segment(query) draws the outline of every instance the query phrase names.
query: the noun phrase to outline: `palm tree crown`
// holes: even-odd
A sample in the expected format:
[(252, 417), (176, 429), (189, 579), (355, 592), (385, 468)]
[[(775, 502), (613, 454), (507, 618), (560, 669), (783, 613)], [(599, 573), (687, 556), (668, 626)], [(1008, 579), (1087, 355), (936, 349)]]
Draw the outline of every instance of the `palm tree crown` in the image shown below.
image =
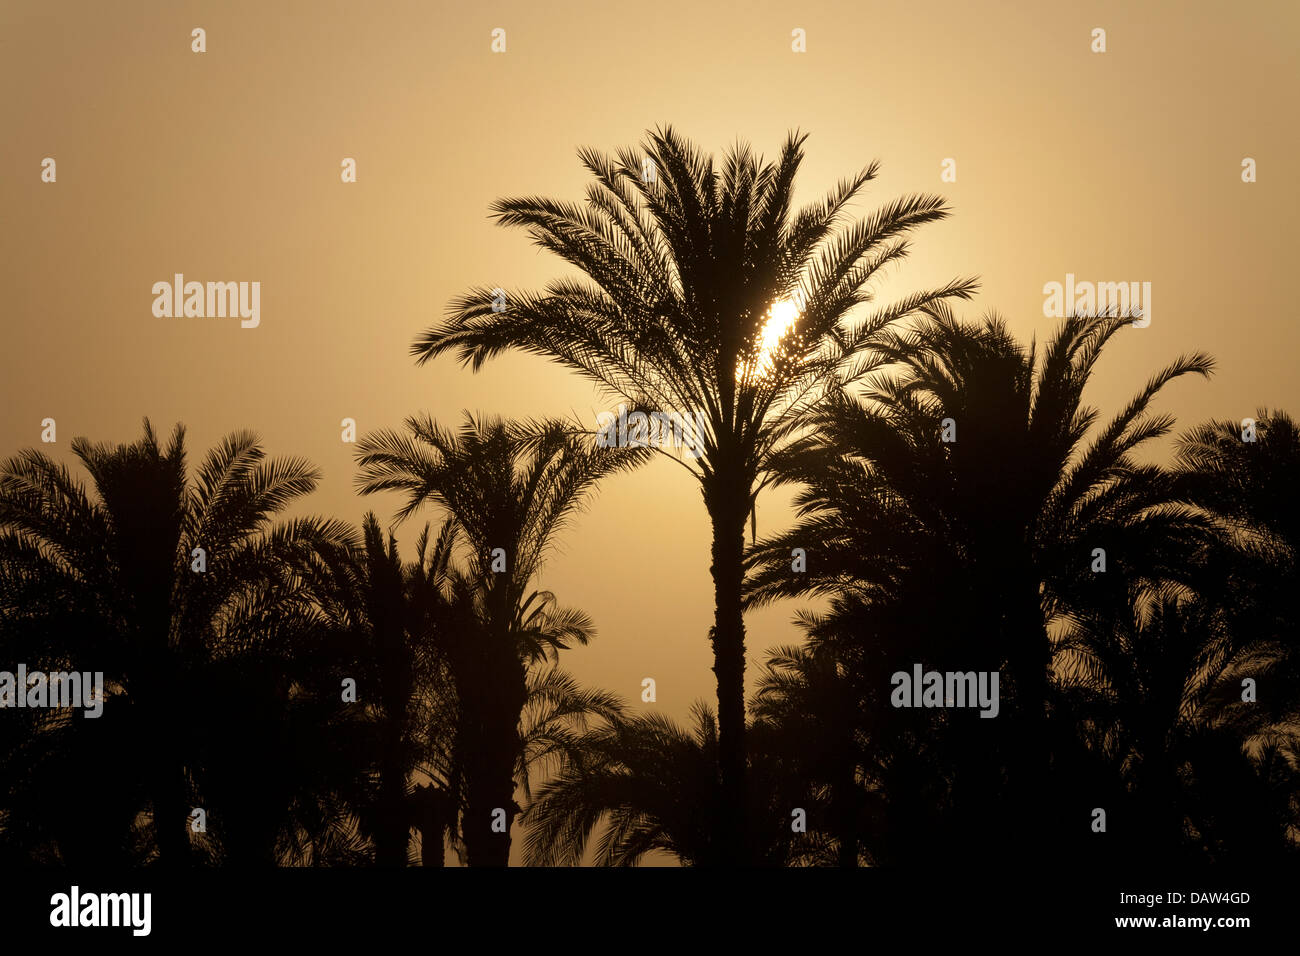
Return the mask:
[(797, 431), (828, 385), (860, 375), (857, 359), (879, 330), (926, 304), (971, 294), (976, 283), (960, 280), (859, 317), (856, 308), (872, 300), (871, 284), (884, 266), (907, 257), (909, 231), (948, 215), (943, 199), (927, 195), (905, 197), (856, 222), (845, 224), (849, 204), (879, 172), (876, 163), (840, 183), (822, 199), (796, 211), (792, 192), (806, 136), (791, 133), (775, 161), (764, 161), (744, 145), (734, 146), (717, 163), (668, 127), (649, 134), (642, 157), (625, 148), (614, 158), (586, 148), (578, 155), (594, 178), (583, 205), (532, 197), (500, 200), (493, 208), (499, 224), (524, 228), (534, 242), (581, 270), (584, 280), (557, 279), (540, 292), (510, 292), (503, 311), (494, 291), (476, 288), (454, 303), (447, 321), (419, 337), (411, 350), (422, 363), (451, 350), (477, 370), (491, 356), (512, 348), (550, 357), (645, 413), (695, 415), (703, 424), (693, 465), (714, 529), (713, 562), (716, 614), (711, 634), (719, 692), (720, 768), (726, 810), (719, 824), (730, 833), (729, 861), (744, 861), (744, 629), (740, 595), (744, 524), (751, 517), (773, 453)]

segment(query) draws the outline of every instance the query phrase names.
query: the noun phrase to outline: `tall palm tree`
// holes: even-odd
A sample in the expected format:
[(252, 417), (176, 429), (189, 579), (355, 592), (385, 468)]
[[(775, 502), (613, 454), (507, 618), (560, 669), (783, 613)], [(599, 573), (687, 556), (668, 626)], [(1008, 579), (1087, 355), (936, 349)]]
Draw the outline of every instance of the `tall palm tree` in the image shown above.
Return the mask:
[(615, 158), (587, 148), (578, 155), (594, 178), (583, 205), (531, 197), (499, 200), (492, 208), (500, 225), (524, 228), (535, 243), (582, 271), (585, 281), (557, 279), (540, 292), (509, 292), (504, 306), (493, 290), (475, 289), (454, 303), (447, 321), (420, 336), (411, 349), (421, 363), (451, 351), (476, 370), (490, 357), (511, 348), (550, 357), (641, 412), (699, 416), (703, 422), (693, 463), (682, 462), (699, 480), (711, 526), (715, 619), (711, 634), (718, 691), (719, 759), (725, 796), (718, 821), (729, 863), (744, 862), (745, 658), (741, 573), (745, 525), (766, 482), (771, 455), (794, 432), (829, 382), (860, 373), (854, 361), (880, 329), (927, 303), (970, 295), (976, 283), (961, 280), (864, 316), (856, 308), (872, 300), (871, 284), (883, 267), (908, 255), (907, 233), (948, 215), (944, 200), (931, 194), (902, 197), (859, 221), (845, 224), (848, 205), (877, 174), (877, 163), (838, 184), (827, 197), (795, 211), (792, 192), (806, 136), (792, 132), (774, 163), (761, 160), (744, 144), (729, 149), (718, 164), (669, 127), (650, 133), (641, 155), (626, 148)]
[(443, 645), (455, 683), (460, 711), (459, 744), (466, 796), (462, 830), (470, 866), (506, 866), (509, 856), (511, 823), (519, 811), (514, 799), (516, 769), (523, 746), (519, 723), (529, 696), (529, 670), (573, 644), (587, 644), (595, 630), (582, 612), (558, 606), (553, 594), (536, 588), (536, 580), (558, 532), (577, 511), (600, 477), (640, 463), (647, 450), (621, 455), (574, 434), (562, 422), (517, 423), (467, 416), (458, 431), (441, 427), (427, 416), (409, 418), (404, 431), (386, 430), (365, 437), (358, 447), (358, 485), (363, 493), (397, 490), (407, 497), (398, 519), (407, 517), (427, 502), (441, 507), (466, 545), (464, 567), (450, 578), (451, 601), (461, 610)]
[[(51, 737), (31, 737), (24, 754), (30, 774), (20, 787), (32, 805), (55, 813), (69, 808), (58, 787), (76, 773), (99, 765), (117, 826), (146, 819), (148, 846), (135, 828), (123, 837), (137, 860), (154, 858), (169, 867), (191, 859), (190, 812), (200, 795), (209, 756), (208, 731), (220, 734), (233, 687), (220, 681), (250, 673), (253, 660), (291, 662), (284, 648), (303, 634), (310, 614), (295, 590), (291, 568), (304, 550), (332, 546), (347, 534), (342, 524), (307, 517), (273, 525), (274, 516), (314, 488), (319, 475), (309, 463), (295, 458), (269, 460), (252, 432), (233, 433), (207, 454), (192, 478), (187, 472), (183, 427), (178, 425), (164, 449), (146, 418), (142, 440), (112, 447), (75, 438), (71, 450), (91, 476), (91, 494), (67, 469), (41, 452), (27, 449), (0, 466), (0, 645), (8, 656), (35, 666), (104, 672), (106, 701), (100, 719), (50, 717)], [(293, 682), (292, 673), (281, 669), (257, 682), (258, 691), (284, 698)], [(57, 827), (36, 834), (52, 841), (59, 855)], [(257, 710), (266, 701), (239, 702)]]
[[(1112, 567), (1138, 569), (1150, 579), (1179, 579), (1181, 556), (1205, 543), (1207, 524), (1177, 502), (1172, 483), (1161, 469), (1136, 462), (1134, 450), (1169, 431), (1173, 418), (1146, 412), (1165, 384), (1186, 374), (1209, 375), (1213, 362), (1202, 353), (1184, 357), (1158, 372), (1109, 423), (1093, 432), (1098, 413), (1081, 399), (1103, 347), (1132, 319), (1116, 315), (1065, 319), (1042, 352), (1019, 345), (995, 316), (978, 323), (961, 323), (939, 302), (909, 331), (886, 330), (875, 338), (874, 372), (861, 399), (847, 393), (828, 402), (817, 417), (818, 429), (777, 462), (785, 480), (802, 483), (800, 525), (755, 549), (752, 600), (819, 591), (844, 598), (843, 614), (858, 606), (909, 635), (931, 634), (921, 648), (902, 645), (885, 671), (909, 669), (920, 649), (977, 670), (1002, 670), (1003, 722), (1015, 730), (1011, 774), (1017, 784), (1013, 809), (1031, 852), (1034, 814), (1043, 813), (1049, 754), (1047, 716), (1052, 645), (1047, 633), (1053, 622), (1118, 582), (1116, 574), (1093, 573), (1099, 547)], [(790, 574), (790, 548), (808, 547), (808, 573)], [(875, 640), (868, 630), (856, 640)]]

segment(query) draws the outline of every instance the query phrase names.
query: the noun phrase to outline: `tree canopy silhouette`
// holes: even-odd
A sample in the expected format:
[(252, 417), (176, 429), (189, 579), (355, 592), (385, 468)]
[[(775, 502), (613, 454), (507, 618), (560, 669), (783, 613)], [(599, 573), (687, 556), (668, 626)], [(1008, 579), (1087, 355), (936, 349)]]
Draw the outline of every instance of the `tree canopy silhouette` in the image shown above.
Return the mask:
[(703, 416), (700, 456), (688, 466), (699, 480), (713, 532), (711, 572), (715, 591), (715, 620), (711, 633), (718, 690), (719, 760), (725, 795), (716, 825), (728, 836), (722, 860), (745, 861), (744, 629), (741, 591), (744, 530), (775, 454), (800, 428), (827, 388), (860, 375), (856, 362), (881, 330), (925, 305), (971, 295), (976, 283), (963, 279), (864, 314), (883, 267), (909, 255), (908, 233), (948, 215), (945, 201), (934, 195), (905, 196), (860, 219), (849, 221), (849, 205), (879, 172), (876, 163), (841, 181), (826, 197), (800, 208), (794, 206), (794, 186), (807, 136), (792, 132), (774, 161), (765, 161), (740, 143), (715, 160), (668, 126), (649, 134), (640, 154), (628, 148), (611, 157), (587, 148), (578, 155), (593, 178), (582, 204), (532, 197), (499, 200), (492, 209), (499, 224), (524, 229), (535, 243), (581, 271), (583, 280), (557, 279), (540, 292), (508, 291), (503, 311), (494, 290), (474, 289), (453, 303), (447, 321), (421, 335), (411, 349), (421, 363), (451, 351), (475, 369), (503, 350), (516, 349), (552, 358), (640, 411)]

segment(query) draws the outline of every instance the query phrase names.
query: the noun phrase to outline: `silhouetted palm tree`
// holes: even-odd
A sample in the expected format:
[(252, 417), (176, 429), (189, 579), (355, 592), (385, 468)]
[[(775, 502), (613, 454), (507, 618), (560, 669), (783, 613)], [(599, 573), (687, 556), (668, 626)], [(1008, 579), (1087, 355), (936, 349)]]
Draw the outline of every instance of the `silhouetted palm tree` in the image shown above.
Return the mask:
[(540, 293), (510, 293), (503, 303), (493, 290), (476, 289), (455, 303), (446, 323), (423, 334), (412, 348), (421, 363), (451, 350), (476, 369), (496, 353), (513, 348), (550, 357), (645, 412), (703, 417), (694, 466), (711, 522), (715, 620), (711, 633), (718, 693), (721, 774), (726, 795), (716, 824), (724, 837), (724, 862), (744, 862), (745, 654), (741, 591), (744, 528), (764, 484), (772, 454), (800, 425), (829, 382), (860, 373), (854, 361), (881, 328), (927, 303), (969, 295), (976, 285), (968, 280), (907, 298), (893, 306), (855, 319), (856, 307), (871, 300), (870, 284), (882, 267), (908, 255), (907, 232), (948, 214), (941, 197), (907, 196), (841, 229), (848, 204), (877, 173), (876, 163), (838, 184), (827, 197), (796, 212), (791, 198), (806, 136), (791, 133), (776, 162), (763, 162), (744, 144), (730, 149), (718, 165), (669, 127), (650, 134), (642, 156), (625, 149), (615, 159), (585, 148), (579, 157), (594, 177), (583, 206), (540, 198), (505, 199), (493, 206), (499, 224), (525, 228), (534, 241), (582, 271), (588, 281), (556, 280)]
[[(1180, 359), (1163, 370), (1085, 445), (1098, 414), (1081, 399), (1101, 350), (1130, 319), (1113, 316), (1065, 319), (1041, 355), (1016, 343), (996, 317), (978, 324), (960, 322), (939, 302), (908, 332), (884, 331), (875, 338), (872, 373), (861, 401), (848, 394), (829, 400), (816, 416), (818, 428), (777, 462), (784, 480), (806, 484), (797, 501), (803, 518), (797, 527), (755, 549), (752, 601), (819, 591), (837, 596), (836, 614), (866, 616), (847, 640), (878, 641), (882, 632), (894, 631), (892, 660), (880, 661), (879, 680), (918, 661), (950, 662), (939, 670), (1002, 670), (1002, 707), (1017, 744), (1007, 752), (1017, 801), (1008, 805), (1030, 852), (1041, 848), (1032, 822), (1049, 801), (1043, 799), (1050, 748), (1046, 723), (1051, 655), (1048, 626), (1111, 585), (1095, 569), (1100, 547), (1112, 567), (1136, 568), (1152, 579), (1178, 578), (1181, 553), (1201, 545), (1208, 535), (1206, 523), (1175, 503), (1171, 483), (1161, 469), (1137, 463), (1132, 452), (1172, 428), (1172, 417), (1146, 415), (1150, 402), (1166, 383), (1187, 373), (1208, 374), (1213, 364), (1203, 353)], [(790, 556), (794, 547), (807, 549), (808, 571), (792, 574)]]
[(533, 797), (533, 781), (537, 776), (548, 778), (599, 721), (606, 724), (623, 716), (624, 706), (617, 696), (602, 690), (583, 687), (569, 674), (555, 666), (544, 670), (534, 669), (529, 671), (527, 696), (520, 720), (521, 749), (516, 772), (524, 798), (531, 801)]
[[(1188, 740), (1193, 730), (1210, 722), (1207, 697), (1232, 653), (1231, 636), (1223, 627), (1222, 616), (1175, 588), (1165, 587), (1151, 593), (1135, 592), (1132, 603), (1116, 609), (1095, 608), (1073, 621), (1058, 647), (1057, 669), (1066, 685), (1075, 682), (1103, 701), (1106, 707), (1090, 709), (1097, 748), (1105, 748), (1138, 802), (1128, 810), (1139, 818), (1125, 828), (1124, 837), (1139, 844), (1144, 855), (1175, 861), (1184, 849), (1186, 813), (1181, 769), (1187, 758)], [(1109, 827), (1116, 830), (1123, 826), (1122, 813), (1112, 808)]]
[[(614, 696), (602, 691), (583, 688), (571, 676), (555, 667), (544, 669), (529, 669), (527, 676), (528, 688), (519, 726), (521, 742), (515, 773), (525, 800), (532, 800), (532, 780), (538, 775), (547, 775), (564, 756), (579, 746), (595, 720), (609, 720), (620, 711), (621, 705)], [(468, 818), (464, 789), (454, 784), (444, 788), (418, 787), (417, 804), (429, 803), (428, 812), (436, 815), (433, 828), (421, 830), (426, 843), (424, 865), (442, 866), (443, 847), (441, 834), (445, 831), (457, 836), (458, 815), (462, 826)], [(435, 747), (446, 747), (453, 761), (452, 781), (459, 781), (463, 775), (460, 763), (462, 752), (471, 753), (475, 743), (471, 736), (458, 736), (454, 731), (442, 741), (433, 740)], [(467, 861), (463, 839), (453, 839), (452, 844), (463, 864)]]
[(1193, 428), (1179, 439), (1176, 460), (1183, 482), (1183, 490), (1198, 504), (1231, 524), (1232, 529), (1275, 551), (1293, 557), (1300, 546), (1300, 504), (1294, 494), (1294, 480), (1300, 472), (1300, 428), (1292, 417), (1283, 411), (1258, 410), (1247, 439), (1246, 424), (1233, 421), (1212, 421)]
[(481, 421), (467, 414), (464, 424), (454, 433), (425, 417), (410, 417), (405, 431), (383, 431), (366, 437), (358, 446), (359, 486), (364, 494), (397, 489), (407, 496), (398, 518), (406, 517), (428, 502), (441, 506), (466, 544), (465, 567), (450, 577), (451, 600), (464, 610), (442, 644), (456, 685), (460, 711), (459, 750), (466, 794), (462, 833), (471, 866), (503, 866), (508, 863), (511, 822), (516, 814), (514, 775), (523, 745), (518, 725), (529, 695), (528, 670), (573, 643), (587, 644), (594, 630), (585, 613), (558, 606), (552, 593), (536, 589), (535, 581), (554, 538), (602, 476), (637, 464), (646, 451), (624, 456), (570, 433), (562, 422), (520, 424), (493, 419)]
[(454, 782), (451, 751), (458, 706), (444, 646), (446, 631), (454, 626), (454, 610), (448, 596), (455, 539), (454, 522), (446, 521), (430, 547), (429, 526), (424, 527), (416, 544), (416, 560), (408, 565), (401, 560), (394, 537), (384, 535), (374, 514), (366, 514), (359, 538), (333, 554), (316, 556), (304, 573), (304, 586), (321, 609), (334, 644), (333, 657), (338, 672), (331, 684), (335, 689), (348, 677), (355, 683), (357, 706), (364, 714), (366, 747), (358, 762), (372, 782), (356, 807), (361, 832), (373, 838), (375, 862), (382, 866), (405, 866), (411, 857), (411, 830), (419, 829), (440, 863), (442, 855), (442, 836), (455, 822), (455, 803), (447, 795)]
[[(207, 759), (215, 755), (209, 735), (226, 733), (242, 709), (275, 711), (294, 683), (291, 667), (255, 675), (268, 661), (292, 662), (285, 649), (305, 633), (311, 615), (295, 590), (290, 568), (304, 550), (336, 544), (347, 532), (341, 524), (307, 517), (272, 526), (273, 516), (313, 489), (319, 473), (301, 458), (268, 460), (252, 433), (234, 433), (207, 454), (192, 480), (187, 474), (182, 426), (163, 449), (147, 419), (142, 440), (112, 447), (75, 439), (71, 449), (91, 476), (93, 498), (66, 468), (35, 449), (22, 452), (0, 467), (0, 638), (6, 657), (38, 667), (104, 672), (107, 701), (98, 720), (51, 711), (40, 715), (16, 762), (6, 761), (8, 799), (26, 805), (28, 833), (61, 859), (77, 854), (61, 837), (79, 832), (65, 819), (84, 815), (82, 786), (69, 785), (96, 772), (97, 802), (110, 812), (92, 815), (94, 828), (125, 828), (93, 840), (95, 850), (116, 842), (115, 859), (156, 857), (164, 865), (181, 865), (191, 857), (190, 812), (203, 791)], [(291, 810), (283, 805), (263, 824), (271, 830), (292, 825)], [(245, 763), (241, 772), (257, 776), (258, 766)], [(247, 700), (239, 695), (255, 688), (262, 696)]]
[(1064, 686), (1076, 695), (1075, 710), (1095, 751), (1103, 753), (1129, 792), (1127, 805), (1110, 809), (1109, 829), (1122, 835), (1134, 859), (1191, 860), (1203, 853), (1215, 860), (1275, 861), (1285, 846), (1290, 800), (1300, 782), (1300, 772), (1281, 758), (1278, 735), (1260, 735), (1260, 708), (1242, 700), (1242, 675), (1257, 673), (1257, 640), (1249, 632), (1233, 631), (1234, 614), (1220, 592), (1207, 599), (1178, 585), (1134, 589), (1127, 607), (1098, 607), (1076, 615), (1058, 643), (1057, 669)]
[[(815, 798), (820, 805), (808, 815), (809, 828), (822, 828), (833, 842), (833, 862), (840, 867), (856, 868), (863, 853), (862, 840), (873, 799), (862, 784), (873, 757), (861, 718), (862, 697), (853, 673), (835, 655), (835, 645), (824, 641), (813, 648), (798, 646), (776, 647), (769, 652), (753, 704), (755, 731), (764, 734), (764, 750), (782, 754), (784, 775), (800, 783), (805, 797), (798, 805), (806, 806)], [(805, 624), (815, 628), (815, 618), (805, 617)]]
[[(1219, 583), (1213, 598), (1231, 618), (1229, 626), (1239, 648), (1227, 694), (1230, 713), (1221, 717), (1228, 730), (1198, 750), (1200, 812), (1211, 816), (1213, 824), (1196, 824), (1213, 857), (1240, 859), (1269, 845), (1265, 835), (1277, 835), (1279, 818), (1286, 821), (1294, 848), (1300, 829), (1300, 626), (1292, 593), (1300, 564), (1300, 508), (1293, 490), (1300, 481), (1300, 428), (1287, 412), (1260, 409), (1252, 421), (1210, 421), (1192, 429), (1178, 441), (1175, 476), (1182, 497), (1211, 516), (1223, 533), (1226, 550), (1205, 559), (1208, 580)], [(1248, 677), (1257, 683), (1255, 702), (1242, 702), (1240, 682)], [(1242, 779), (1243, 764), (1251, 773), (1250, 779)]]
[[(725, 847), (713, 821), (721, 794), (717, 755), (718, 727), (712, 710), (703, 702), (694, 703), (688, 728), (659, 713), (637, 714), (620, 705), (588, 712), (601, 720), (579, 733), (573, 724), (555, 750), (558, 770), (540, 789), (521, 817), (525, 825), (524, 860), (527, 865), (580, 865), (591, 850), (597, 866), (637, 866), (651, 852), (667, 852), (687, 866), (720, 866)], [(808, 743), (798, 723), (771, 715), (749, 727), (747, 840), (753, 864), (765, 866), (834, 864), (837, 850), (828, 831), (835, 817), (833, 801), (827, 801), (818, 782), (802, 775), (809, 765), (798, 753)]]
[(524, 862), (531, 866), (579, 865), (583, 860), (592, 834), (601, 830), (595, 849), (596, 866), (636, 866), (650, 851), (668, 851), (688, 866), (713, 862), (717, 843), (711, 831), (712, 806), (718, 797), (717, 728), (711, 709), (698, 702), (692, 708), (693, 727), (687, 731), (662, 714), (630, 715), (593, 729), (569, 747), (559, 773), (541, 789), (525, 815)]
[(1271, 691), (1260, 698), (1260, 710), (1268, 713), (1274, 722), (1300, 726), (1300, 619), (1290, 595), (1300, 567), (1300, 505), (1294, 490), (1300, 481), (1300, 429), (1287, 413), (1259, 410), (1249, 433), (1240, 422), (1214, 421), (1196, 427), (1180, 438), (1176, 458), (1178, 486), (1181, 496), (1213, 517), (1226, 534), (1232, 553), (1223, 557), (1235, 568), (1227, 582), (1232, 590), (1223, 600), (1233, 610), (1235, 631), (1252, 635), (1261, 668), (1257, 676), (1267, 675)]

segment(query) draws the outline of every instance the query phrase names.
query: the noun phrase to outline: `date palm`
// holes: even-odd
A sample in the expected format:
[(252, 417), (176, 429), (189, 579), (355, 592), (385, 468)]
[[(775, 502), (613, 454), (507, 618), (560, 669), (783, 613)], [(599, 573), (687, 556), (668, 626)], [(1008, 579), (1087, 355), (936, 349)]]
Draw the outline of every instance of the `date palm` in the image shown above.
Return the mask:
[(316, 553), (303, 569), (304, 588), (323, 615), (335, 672), (326, 684), (337, 689), (346, 678), (355, 682), (357, 708), (362, 714), (360, 736), (366, 741), (357, 761), (368, 783), (353, 805), (358, 816), (358, 833), (371, 841), (378, 866), (405, 866), (411, 857), (411, 829), (430, 831), (430, 851), (436, 841), (441, 859), (441, 836), (448, 826), (449, 801), (435, 798), (446, 793), (453, 779), (449, 749), (457, 708), (443, 643), (454, 610), (446, 599), (455, 539), (454, 523), (446, 522), (434, 538), (426, 525), (416, 543), (416, 561), (408, 563), (400, 558), (395, 537), (383, 533), (374, 514), (366, 514), (358, 536), (331, 553)]
[[(285, 648), (306, 632), (307, 610), (293, 586), (292, 565), (309, 549), (332, 546), (347, 534), (342, 524), (308, 517), (273, 525), (273, 517), (314, 488), (319, 473), (301, 458), (270, 459), (250, 432), (233, 433), (207, 454), (192, 478), (187, 471), (183, 427), (178, 425), (164, 448), (147, 420), (141, 441), (113, 446), (75, 439), (70, 448), (91, 477), (93, 492), (44, 453), (28, 449), (0, 466), (0, 643), (6, 656), (41, 666), (104, 672), (107, 699), (100, 719), (55, 714), (23, 743), (28, 775), (7, 762), (19, 779), (7, 782), (35, 813), (78, 815), (68, 800), (82, 788), (60, 789), (89, 767), (104, 767), (100, 780), (120, 851), (137, 861), (154, 857), (169, 867), (191, 859), (189, 823), (213, 753), (208, 734), (222, 732), (224, 707), (278, 708), (274, 699), (229, 703), (239, 688), (222, 682), (257, 672), (254, 661), (284, 665), (250, 684), (281, 701), (293, 683), (292, 657)], [(68, 857), (58, 835), (78, 829), (56, 825), (34, 832), (56, 856)], [(270, 828), (290, 823), (282, 805)]]
[[(1217, 567), (1232, 566), (1233, 574), (1222, 576), (1227, 593), (1220, 598), (1232, 616), (1231, 631), (1246, 642), (1240, 654), (1247, 663), (1236, 676), (1256, 678), (1260, 686), (1257, 703), (1235, 708), (1236, 727), (1263, 779), (1271, 781), (1272, 793), (1296, 793), (1295, 777), (1300, 763), (1300, 646), (1294, 602), (1290, 598), (1300, 561), (1300, 510), (1293, 490), (1300, 479), (1300, 428), (1293, 417), (1280, 410), (1259, 409), (1251, 421), (1210, 421), (1193, 428), (1179, 440), (1176, 461), (1178, 484), (1186, 499), (1209, 514), (1224, 534), (1227, 551)], [(1216, 814), (1219, 828), (1248, 833), (1252, 823), (1262, 823), (1267, 817), (1254, 811), (1235, 812), (1231, 806), (1260, 806), (1259, 796), (1225, 782), (1230, 775), (1209, 770), (1199, 775), (1204, 786), (1215, 786), (1221, 810)], [(1300, 829), (1300, 801), (1291, 797), (1289, 810), (1292, 833)], [(1231, 748), (1224, 748), (1224, 764), (1232, 765), (1241, 759)], [(1236, 842), (1244, 846), (1261, 843), (1246, 836)]]
[[(796, 529), (763, 544), (754, 555), (753, 601), (818, 591), (840, 597), (845, 615), (861, 605), (882, 625), (897, 627), (896, 654), (885, 670), (907, 670), (920, 652), (964, 665), (957, 669), (1003, 670), (1004, 722), (1020, 730), (1009, 756), (1022, 824), (1042, 809), (1049, 753), (1047, 715), (1052, 647), (1047, 628), (1079, 607), (1106, 602), (1120, 580), (1118, 567), (1153, 580), (1179, 580), (1185, 554), (1206, 544), (1207, 523), (1181, 504), (1168, 474), (1134, 459), (1136, 449), (1171, 430), (1172, 417), (1146, 413), (1164, 385), (1186, 374), (1208, 375), (1213, 362), (1203, 354), (1188, 355), (1159, 371), (1110, 422), (1094, 430), (1099, 413), (1081, 400), (1102, 350), (1131, 319), (1117, 316), (1067, 318), (1041, 352), (1016, 342), (999, 319), (962, 323), (940, 302), (906, 334), (887, 329), (874, 343), (879, 363), (863, 396), (840, 395), (818, 415), (819, 428), (779, 463), (785, 479), (806, 485), (798, 500), (803, 517)], [(808, 548), (808, 574), (790, 574), (790, 548)], [(1103, 550), (1113, 573), (1096, 573), (1097, 549)], [(857, 640), (880, 640), (859, 628)]]
[(1241, 421), (1210, 421), (1193, 428), (1179, 440), (1176, 459), (1178, 486), (1183, 497), (1212, 517), (1224, 533), (1231, 551), (1226, 557), (1238, 570), (1229, 580), (1232, 592), (1227, 601), (1235, 613), (1234, 631), (1253, 636), (1257, 653), (1268, 662), (1269, 682), (1281, 693), (1269, 693), (1258, 709), (1274, 723), (1300, 727), (1300, 644), (1297, 616), (1289, 594), (1300, 566), (1300, 510), (1293, 490), (1300, 479), (1300, 426), (1285, 412), (1260, 409), (1246, 432)]
[(627, 714), (594, 728), (568, 746), (558, 774), (545, 784), (525, 813), (524, 862), (531, 866), (580, 866), (597, 831), (601, 832), (593, 848), (597, 866), (636, 866), (651, 851), (669, 852), (686, 865), (707, 865), (716, 852), (716, 841), (712, 839), (709, 810), (717, 799), (717, 723), (710, 709), (698, 702), (692, 707), (692, 726), (687, 730), (661, 714)]
[(711, 525), (715, 618), (711, 633), (718, 690), (719, 768), (725, 795), (718, 821), (728, 863), (744, 862), (745, 658), (741, 568), (746, 520), (750, 520), (773, 453), (796, 430), (830, 381), (862, 372), (855, 360), (880, 329), (927, 303), (971, 294), (974, 282), (956, 282), (862, 316), (857, 307), (872, 301), (872, 284), (884, 267), (908, 255), (907, 233), (948, 215), (943, 199), (929, 195), (906, 196), (857, 221), (847, 222), (848, 205), (878, 173), (877, 163), (842, 181), (824, 198), (796, 210), (792, 192), (806, 136), (791, 133), (775, 161), (764, 161), (743, 145), (734, 146), (717, 163), (669, 127), (650, 133), (641, 154), (626, 148), (613, 157), (585, 148), (578, 155), (593, 177), (583, 205), (533, 197), (502, 199), (492, 207), (498, 224), (523, 228), (534, 242), (580, 270), (583, 279), (557, 279), (540, 292), (509, 292), (503, 300), (494, 290), (476, 289), (454, 302), (446, 322), (421, 334), (412, 349), (421, 364), (449, 351), (474, 368), (510, 348), (548, 357), (592, 380), (603, 392), (644, 412), (699, 416), (703, 423), (689, 468), (699, 481)]
[[(835, 644), (823, 642), (813, 646), (784, 646), (770, 649), (754, 699), (755, 728), (768, 734), (767, 750), (782, 749), (788, 773), (804, 785), (803, 804), (816, 798), (821, 805), (809, 825), (819, 824), (832, 837), (831, 854), (826, 861), (845, 868), (857, 867), (863, 853), (862, 836), (871, 798), (863, 785), (873, 761), (861, 715), (862, 697), (846, 661), (835, 658)], [(813, 616), (802, 617), (806, 628), (815, 630), (819, 621)]]
[[(519, 811), (514, 799), (516, 769), (524, 746), (519, 723), (529, 697), (529, 671), (573, 644), (587, 644), (595, 630), (582, 612), (559, 606), (553, 594), (536, 588), (536, 579), (559, 532), (581, 507), (600, 477), (637, 464), (648, 451), (641, 449), (625, 456), (574, 434), (562, 422), (520, 423), (467, 416), (458, 430), (445, 429), (427, 416), (408, 418), (405, 430), (385, 430), (365, 437), (358, 445), (358, 486), (364, 494), (396, 490), (406, 496), (397, 518), (406, 518), (427, 503), (439, 506), (464, 544), (463, 564), (451, 575), (446, 592), (458, 613), (442, 644), (456, 688), (460, 716), (457, 745), (465, 788), (462, 835), (471, 866), (506, 866), (509, 857), (511, 821)], [(500, 810), (505, 812), (504, 832), (499, 828)]]
[[(566, 740), (557, 773), (543, 786), (525, 812), (524, 862), (533, 866), (579, 866), (591, 850), (596, 866), (637, 866), (652, 852), (670, 853), (686, 866), (717, 866), (722, 849), (711, 812), (720, 796), (717, 768), (718, 727), (712, 710), (702, 702), (695, 702), (688, 728), (658, 713), (605, 712), (602, 723)], [(749, 798), (756, 802), (747, 816), (753, 829), (746, 834), (753, 864), (776, 866), (811, 855), (807, 847), (793, 848), (791, 844), (817, 838), (795, 838), (790, 831), (790, 806), (807, 806), (805, 783), (765, 752), (751, 752)], [(766, 726), (750, 734), (750, 742), (767, 741), (773, 728)], [(792, 801), (791, 788), (800, 794)]]
[(1270, 656), (1252, 631), (1242, 628), (1222, 572), (1226, 555), (1207, 566), (1207, 593), (1200, 594), (1181, 586), (1133, 587), (1127, 605), (1095, 607), (1075, 616), (1058, 643), (1057, 666), (1065, 689), (1082, 702), (1083, 726), (1095, 752), (1105, 754), (1130, 793), (1112, 825), (1136, 860), (1149, 858), (1276, 861), (1290, 848), (1286, 834), (1298, 777), (1294, 764), (1284, 758), (1285, 747), (1294, 745), (1294, 727), (1270, 726), (1257, 703), (1242, 701), (1242, 677), (1260, 678), (1269, 687), (1285, 687), (1266, 678)]

